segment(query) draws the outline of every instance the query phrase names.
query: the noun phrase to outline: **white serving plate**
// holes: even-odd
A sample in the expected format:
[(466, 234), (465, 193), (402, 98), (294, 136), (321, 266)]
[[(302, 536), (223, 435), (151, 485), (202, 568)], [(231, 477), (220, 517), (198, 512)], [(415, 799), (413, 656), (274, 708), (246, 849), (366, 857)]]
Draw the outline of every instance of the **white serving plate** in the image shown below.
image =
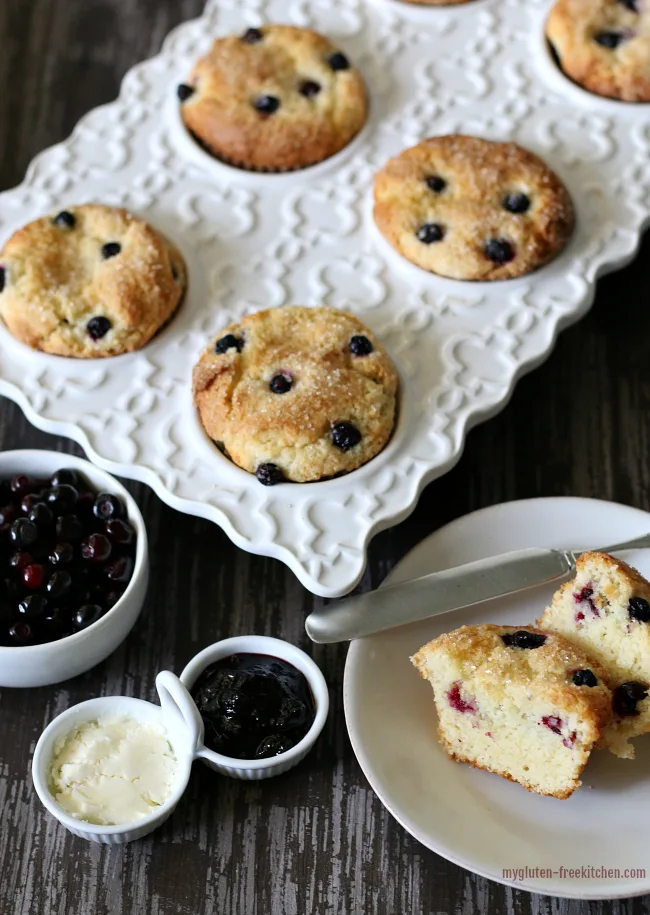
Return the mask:
[[(420, 678), (408, 658), (428, 641), (459, 626), (488, 622), (510, 625), (531, 623), (538, 617), (555, 590), (548, 585), (351, 642), (344, 676), (344, 703), (347, 726), (354, 752), (372, 788), (392, 815), (419, 841), (445, 858), (480, 875), (530, 892), (584, 899), (622, 898), (650, 893), (646, 828), (650, 813), (650, 736), (635, 740), (636, 760), (620, 760), (607, 751), (594, 752), (582, 775), (582, 787), (567, 800), (537, 796), (497, 776), (450, 760), (436, 738), (436, 717), (431, 686)], [(510, 550), (528, 547), (599, 547), (649, 532), (650, 514), (627, 506), (595, 500), (563, 497), (517, 501), (483, 509), (455, 521), (428, 537), (406, 556), (390, 575), (391, 584)], [(626, 551), (625, 558), (650, 577), (650, 550)], [(587, 870), (570, 878), (560, 870), (583, 868), (619, 869), (620, 876)], [(631, 870), (642, 870), (643, 876), (625, 875)], [(518, 876), (503, 872), (517, 868)], [(540, 876), (536, 869), (552, 872)]]
[[(349, 591), (362, 575), (370, 536), (408, 516), (424, 486), (456, 463), (469, 427), (497, 412), (507, 401), (518, 378), (548, 356), (558, 332), (589, 310), (597, 276), (631, 259), (650, 215), (650, 106), (621, 104), (592, 96), (563, 79), (549, 59), (541, 30), (550, 0), (479, 0), (460, 7), (417, 9), (395, 0), (211, 0), (202, 18), (174, 29), (159, 55), (128, 72), (117, 101), (88, 113), (67, 140), (34, 159), (21, 186), (0, 195), (0, 242), (22, 223), (66, 205), (91, 200), (124, 205), (152, 221), (178, 244), (189, 262), (190, 286), (186, 303), (172, 324), (141, 352), (108, 360), (74, 361), (29, 351), (0, 327), (0, 392), (15, 400), (37, 427), (76, 439), (93, 461), (111, 472), (147, 482), (171, 507), (215, 521), (243, 549), (283, 560), (313, 593), (333, 597)], [(349, 476), (317, 484), (265, 486), (218, 454), (197, 423), (190, 395), (191, 368), (211, 335), (249, 311), (284, 304), (341, 306), (359, 315), (387, 343), (402, 376), (402, 411), (395, 437), (380, 456)], [(577, 207), (578, 227), (570, 246), (553, 263), (526, 278), (490, 284), (452, 281), (426, 274), (401, 259), (374, 231), (369, 205), (373, 175), (388, 157), (427, 136), (453, 131), (516, 140), (541, 155), (566, 181)], [(174, 89), (215, 36), (270, 21), (310, 25), (332, 36), (362, 69), (371, 91), (370, 125), (350, 148), (328, 163), (286, 176), (253, 175), (218, 164), (191, 146), (180, 125)]]

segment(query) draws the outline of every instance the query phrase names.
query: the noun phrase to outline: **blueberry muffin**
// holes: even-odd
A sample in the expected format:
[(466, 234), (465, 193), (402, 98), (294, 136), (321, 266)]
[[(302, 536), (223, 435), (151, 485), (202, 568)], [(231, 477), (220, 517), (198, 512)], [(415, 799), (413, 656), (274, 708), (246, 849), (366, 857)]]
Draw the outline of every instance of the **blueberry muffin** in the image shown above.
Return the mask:
[(151, 226), (124, 210), (97, 204), (84, 204), (34, 221), (13, 233), (0, 252), (0, 317), (15, 337), (32, 348), (56, 355), (83, 358), (111, 356), (139, 349), (171, 318), (182, 300), (186, 285), (185, 264), (179, 251)]
[(239, 323), (225, 328), (203, 353), (193, 372), (194, 398), (203, 427), (222, 452), (243, 469), (255, 474), (262, 484), (271, 485), (284, 481), (311, 482), (353, 471), (377, 455), (390, 439), (395, 424), (398, 377), (392, 362), (378, 339), (357, 318), (335, 309), (286, 306), (250, 314)]
[(630, 739), (650, 731), (650, 583), (626, 563), (607, 554), (591, 552), (580, 555), (576, 565), (576, 576), (557, 591), (538, 624), (548, 630), (558, 632), (594, 657), (604, 667), (613, 695), (614, 718), (604, 737), (604, 742), (616, 756), (634, 759), (635, 751)]
[(411, 660), (421, 674), (433, 687), (440, 741), (452, 758), (495, 773), (539, 794), (565, 799), (580, 786), (579, 776), (611, 718), (611, 695), (599, 665), (581, 650), (559, 635), (545, 633), (532, 627), (523, 628), (488, 625), (465, 626), (437, 638), (421, 648)]
[(308, 29), (268, 24), (262, 28), (250, 28), (241, 35), (217, 39), (209, 53), (197, 62), (187, 81), (178, 87), (182, 118), (186, 127), (204, 148), (214, 156), (244, 169), (268, 171), (295, 170), (321, 162), (344, 148), (363, 127), (367, 116), (367, 95), (362, 78), (344, 54), (326, 38)]
[(561, 251), (570, 236), (574, 221), (573, 207), (568, 192), (558, 177), (536, 156), (513, 143), (501, 143), (468, 136), (450, 135), (428, 139), (392, 158), (376, 176), (374, 190), (374, 217), (381, 234), (406, 258), (419, 267), (445, 277), (464, 280), (498, 280), (524, 275), (543, 265)]
[(558, 0), (547, 21), (546, 34), (562, 69), (570, 78), (589, 91), (598, 95), (629, 102), (650, 102), (650, 6), (646, 0)]

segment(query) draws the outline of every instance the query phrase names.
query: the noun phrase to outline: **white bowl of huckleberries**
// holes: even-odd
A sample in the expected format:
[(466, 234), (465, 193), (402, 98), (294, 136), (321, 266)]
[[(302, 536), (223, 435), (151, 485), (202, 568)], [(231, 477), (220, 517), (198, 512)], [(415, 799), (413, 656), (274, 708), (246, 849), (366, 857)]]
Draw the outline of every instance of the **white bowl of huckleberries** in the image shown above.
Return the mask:
[(0, 453), (0, 687), (38, 687), (67, 680), (90, 669), (111, 654), (131, 630), (142, 608), (148, 583), (148, 552), (145, 525), (136, 503), (124, 487), (108, 473), (79, 458), (51, 451), (19, 450)]

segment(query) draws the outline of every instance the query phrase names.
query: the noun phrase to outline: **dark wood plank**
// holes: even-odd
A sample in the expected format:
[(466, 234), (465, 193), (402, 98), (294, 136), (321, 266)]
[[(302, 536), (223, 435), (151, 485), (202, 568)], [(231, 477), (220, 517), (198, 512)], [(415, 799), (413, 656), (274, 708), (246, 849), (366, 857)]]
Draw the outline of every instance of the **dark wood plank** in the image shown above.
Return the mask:
[[(303, 617), (317, 602), (280, 563), (242, 553), (213, 524), (172, 512), (144, 485), (127, 483), (143, 510), (151, 539), (152, 583), (144, 614), (129, 640), (102, 666), (60, 687), (27, 691), (0, 690), (2, 742), (0, 753), (0, 911), (5, 915), (66, 915), (70, 913), (178, 915), (264, 915), (380, 913), (520, 913), (524, 915), (637, 915), (648, 910), (650, 899), (588, 905), (529, 896), (472, 876), (421, 847), (393, 821), (370, 790), (354, 758), (346, 734), (340, 697), (345, 648), (312, 648), (303, 633)], [(217, 777), (197, 766), (188, 792), (171, 821), (150, 838), (123, 848), (94, 847), (69, 835), (45, 814), (33, 795), (27, 765), (40, 730), (61, 708), (94, 695), (126, 693), (153, 699), (155, 672), (166, 667), (178, 671), (197, 650), (219, 637), (244, 632), (268, 633), (289, 639), (312, 652), (331, 685), (332, 713), (316, 752), (294, 772), (268, 782), (251, 785)], [(445, 479), (428, 487), (410, 519), (374, 540), (362, 588), (375, 585), (412, 545), (447, 521), (473, 509), (508, 499), (571, 493), (617, 500), (650, 509), (648, 446), (650, 405), (650, 279), (644, 265), (650, 253), (648, 238), (635, 264), (601, 282), (591, 315), (563, 335), (547, 364), (522, 381), (503, 414), (470, 434), (463, 459)], [(2, 109), (0, 119), (0, 187), (16, 184), (35, 152), (63, 138), (85, 111), (114, 97), (127, 67), (155, 52), (171, 26), (200, 12), (201, 0), (4, 0), (0, 7)], [(49, 448), (78, 453), (73, 443), (35, 431), (12, 403), (0, 399), (0, 446)]]

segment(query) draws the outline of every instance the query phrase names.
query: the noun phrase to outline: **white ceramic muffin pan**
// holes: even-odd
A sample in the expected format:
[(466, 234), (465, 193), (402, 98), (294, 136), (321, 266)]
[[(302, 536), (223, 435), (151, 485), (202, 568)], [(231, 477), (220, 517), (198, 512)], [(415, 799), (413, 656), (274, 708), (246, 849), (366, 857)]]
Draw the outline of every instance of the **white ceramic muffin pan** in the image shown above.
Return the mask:
[[(93, 200), (127, 206), (166, 232), (187, 257), (190, 285), (185, 305), (172, 323), (141, 352), (108, 360), (74, 361), (31, 352), (0, 327), (0, 392), (17, 401), (35, 426), (78, 440), (93, 461), (112, 472), (145, 481), (172, 507), (213, 520), (243, 549), (284, 560), (310, 591), (333, 597), (349, 591), (362, 575), (370, 536), (409, 515), (424, 485), (451, 468), (460, 455), (467, 430), (504, 406), (518, 377), (548, 356), (558, 331), (584, 314), (592, 302), (596, 277), (632, 258), (650, 214), (650, 107), (599, 99), (574, 86), (554, 68), (542, 32), (550, 0), (474, 0), (466, 5), (425, 9), (387, 0), (211, 0), (201, 19), (182, 25), (169, 36), (160, 55), (130, 70), (118, 100), (84, 116), (69, 139), (35, 158), (22, 185), (0, 196), (0, 242), (25, 221), (72, 204)], [(402, 376), (401, 416), (393, 440), (379, 457), (349, 476), (320, 483), (264, 487), (217, 452), (197, 422), (190, 392), (191, 368), (211, 336), (249, 311), (285, 304), (329, 305), (352, 310), (385, 341)], [(576, 204), (578, 225), (570, 245), (554, 262), (526, 278), (489, 284), (452, 281), (430, 275), (402, 260), (377, 234), (371, 220), (372, 177), (388, 157), (430, 135), (461, 131), (499, 140), (515, 140), (543, 157), (564, 178)], [(222, 165), (199, 151), (182, 131), (174, 89), (215, 37), (274, 20), (310, 26), (330, 35), (363, 71), (371, 96), (371, 122), (352, 146), (327, 163), (282, 176), (251, 174)]]
[[(169, 671), (161, 671), (155, 679), (161, 705), (126, 696), (114, 696), (91, 699), (68, 708), (48, 724), (37, 742), (32, 762), (32, 776), (37, 794), (48, 811), (71, 832), (90, 841), (106, 844), (122, 844), (144, 837), (161, 825), (173, 812), (188, 785), (193, 761), (200, 759), (220, 774), (244, 780), (260, 780), (282, 774), (297, 765), (313, 747), (325, 724), (329, 708), (328, 687), (320, 669), (305, 652), (288, 642), (263, 636), (248, 635), (223, 640), (207, 647), (190, 661), (179, 678)], [(171, 792), (164, 804), (138, 820), (112, 826), (98, 825), (73, 817), (57, 801), (49, 788), (49, 774), (55, 743), (78, 725), (105, 716), (126, 716), (147, 724), (163, 726), (178, 762), (175, 781)], [(278, 756), (253, 760), (241, 760), (223, 756), (204, 746), (204, 723), (189, 691), (198, 677), (209, 664), (236, 653), (261, 653), (286, 660), (305, 675), (314, 700), (315, 716), (310, 729), (296, 745)]]

